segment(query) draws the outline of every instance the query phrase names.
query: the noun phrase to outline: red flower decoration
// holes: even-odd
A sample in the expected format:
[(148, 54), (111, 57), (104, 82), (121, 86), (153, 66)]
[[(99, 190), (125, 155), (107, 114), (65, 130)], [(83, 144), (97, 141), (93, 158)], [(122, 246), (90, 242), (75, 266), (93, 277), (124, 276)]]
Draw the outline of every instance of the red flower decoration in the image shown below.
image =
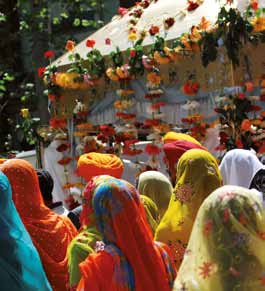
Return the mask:
[(44, 57), (47, 59), (53, 58), (55, 55), (53, 51), (51, 50), (49, 50), (44, 53)]
[(46, 70), (46, 68), (45, 67), (42, 67), (38, 68), (38, 77), (41, 78), (45, 72)]
[(131, 139), (133, 140), (126, 140), (124, 141), (125, 147), (130, 146), (137, 143), (138, 142), (140, 141), (136, 139)]
[(86, 42), (86, 46), (89, 48), (93, 48), (94, 47), (96, 42), (94, 42), (96, 41), (92, 39), (88, 39)]
[(108, 125), (101, 125), (100, 128), (101, 133), (106, 136), (109, 137), (114, 135), (115, 133), (115, 132), (114, 128)]
[(157, 26), (152, 25), (150, 29), (149, 30), (150, 35), (153, 36), (157, 34), (158, 32), (159, 34), (159, 27)]
[(220, 108), (214, 108), (214, 111), (217, 113), (221, 113), (222, 111), (222, 109)]
[(130, 57), (133, 58), (136, 56), (136, 50), (135, 49), (131, 49), (130, 52)]
[(106, 136), (102, 133), (101, 133), (97, 135), (97, 139), (103, 143), (107, 143), (108, 140)]
[(252, 124), (250, 120), (246, 119), (244, 119), (241, 124), (241, 130), (244, 131), (250, 131), (251, 127)]
[(124, 147), (123, 150), (123, 154), (125, 155), (134, 156), (138, 155), (142, 153), (142, 150), (138, 149), (132, 149), (129, 147)]
[(251, 7), (255, 12), (258, 8), (258, 0), (252, 0), (251, 3)]
[(160, 124), (160, 120), (156, 119), (149, 119), (145, 120), (144, 124), (147, 126), (158, 126)]
[(189, 12), (193, 11), (199, 7), (199, 4), (196, 2), (189, 0), (188, 1), (188, 5), (187, 9)]
[(151, 143), (152, 144), (147, 144), (145, 148), (145, 152), (149, 155), (158, 155), (161, 151), (161, 149), (157, 146)]
[(123, 17), (125, 15), (128, 13), (128, 9), (123, 7), (119, 7), (118, 10), (118, 14)]
[(223, 144), (221, 144), (214, 148), (215, 151), (222, 151), (226, 149), (226, 146)]
[(75, 42), (70, 40), (68, 40), (66, 44), (65, 49), (70, 52), (71, 50), (72, 52), (75, 48)]
[(265, 99), (265, 95), (261, 95), (260, 97), (260, 101), (263, 101), (264, 103)]
[(184, 94), (189, 96), (193, 96), (197, 94), (200, 88), (200, 87), (199, 83), (190, 81), (187, 81), (183, 86), (183, 92)]
[(106, 38), (105, 41), (106, 46), (107, 45), (111, 45), (111, 41), (110, 38)]
[(120, 112), (117, 112), (116, 115), (118, 117), (125, 120), (130, 120), (135, 118), (136, 116), (136, 114), (132, 114)]
[(244, 93), (239, 93), (238, 95), (238, 99), (243, 100), (244, 100), (246, 96), (245, 95)]
[(226, 143), (228, 141), (229, 137), (225, 132), (220, 132), (219, 137), (220, 135), (220, 141), (221, 145), (222, 143)]
[(186, 123), (191, 124), (193, 123), (192, 119), (187, 117), (188, 118), (183, 118), (181, 119), (182, 123)]
[(152, 109), (160, 109), (158, 108), (162, 107), (166, 105), (166, 103), (161, 101), (159, 102), (153, 103), (151, 106)]
[(55, 128), (66, 128), (66, 120), (63, 118), (51, 118), (50, 121), (50, 127)]
[(48, 98), (50, 101), (55, 101), (56, 99), (56, 95), (50, 94), (49, 93)]
[(158, 98), (162, 95), (160, 94), (147, 94), (146, 93), (145, 98), (150, 100)]
[(244, 146), (241, 140), (242, 139), (237, 139), (235, 143), (237, 147), (237, 148), (242, 149), (244, 148)]
[(171, 17), (166, 19), (165, 18), (164, 23), (165, 29), (168, 29), (174, 25), (175, 21), (175, 19)]
[(59, 152), (63, 152), (69, 149), (70, 148), (70, 144), (66, 143), (68, 144), (62, 144), (55, 149)]
[(62, 158), (62, 159), (58, 161), (58, 165), (59, 164), (63, 166), (65, 166), (69, 164), (72, 160), (72, 158), (70, 157), (64, 157), (66, 158)]
[(255, 105), (251, 105), (247, 111), (245, 112), (256, 112), (261, 110), (262, 108), (259, 106)]

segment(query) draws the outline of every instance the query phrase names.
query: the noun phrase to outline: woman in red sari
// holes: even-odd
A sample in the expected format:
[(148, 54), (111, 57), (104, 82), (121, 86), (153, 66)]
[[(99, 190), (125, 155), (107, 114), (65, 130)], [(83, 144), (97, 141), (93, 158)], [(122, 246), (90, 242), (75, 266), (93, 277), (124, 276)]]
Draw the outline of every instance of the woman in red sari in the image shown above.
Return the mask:
[(98, 291), (102, 290), (107, 291), (154, 291), (158, 290), (163, 291), (170, 291), (175, 277), (175, 272), (168, 248), (164, 245), (153, 241), (151, 229), (148, 225), (143, 207), (138, 192), (132, 185), (125, 181), (114, 178), (104, 179), (99, 183), (96, 181), (102, 177), (96, 177), (89, 182), (85, 191), (85, 202), (83, 215), (89, 217), (92, 213), (95, 215), (97, 226), (103, 237), (104, 245), (103, 243), (98, 246), (98, 252), (89, 256), (80, 266), (82, 277), (77, 289), (80, 291)]
[(12, 188), (12, 197), (18, 212), (26, 228), (30, 235), (34, 245), (38, 251), (45, 271), (53, 291), (67, 291), (68, 277), (67, 258), (66, 253), (68, 245), (78, 232), (67, 217), (60, 216), (45, 206), (40, 190), (37, 174), (31, 164), (26, 161), (17, 159), (13, 159), (5, 162), (1, 167), (2, 171), (8, 178)]

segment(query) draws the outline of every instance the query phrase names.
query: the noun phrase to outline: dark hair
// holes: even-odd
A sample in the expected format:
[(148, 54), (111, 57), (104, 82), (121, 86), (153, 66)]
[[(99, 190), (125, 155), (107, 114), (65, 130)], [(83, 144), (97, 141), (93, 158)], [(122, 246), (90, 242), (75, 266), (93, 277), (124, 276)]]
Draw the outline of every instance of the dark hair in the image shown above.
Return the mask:
[(46, 201), (52, 201), (52, 193), (54, 185), (54, 182), (52, 177), (48, 171), (41, 169), (37, 169), (39, 170), (36, 170), (38, 176), (39, 184), (43, 199)]

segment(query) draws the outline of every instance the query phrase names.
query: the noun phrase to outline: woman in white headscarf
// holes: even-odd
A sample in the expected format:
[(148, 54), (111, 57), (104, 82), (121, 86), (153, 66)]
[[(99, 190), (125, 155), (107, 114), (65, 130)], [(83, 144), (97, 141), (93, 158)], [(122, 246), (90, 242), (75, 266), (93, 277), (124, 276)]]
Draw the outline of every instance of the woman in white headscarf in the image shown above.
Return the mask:
[(220, 168), (221, 173), (223, 178), (224, 185), (231, 185), (244, 187), (250, 189), (255, 189), (260, 192), (265, 193), (265, 166), (262, 164), (254, 153), (248, 150), (240, 149), (235, 149), (228, 152), (224, 157), (221, 163)]

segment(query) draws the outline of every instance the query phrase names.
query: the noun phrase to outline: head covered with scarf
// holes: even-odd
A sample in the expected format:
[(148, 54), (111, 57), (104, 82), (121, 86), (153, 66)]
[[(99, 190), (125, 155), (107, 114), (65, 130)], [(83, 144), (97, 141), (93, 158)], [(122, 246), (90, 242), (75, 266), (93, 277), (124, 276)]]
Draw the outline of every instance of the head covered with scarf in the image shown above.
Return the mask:
[(145, 216), (144, 209), (137, 191), (132, 185), (125, 181), (113, 178), (98, 183), (96, 179), (103, 179), (100, 177), (95, 177), (87, 186), (86, 193), (88, 205), (87, 212), (90, 216), (93, 212), (96, 219), (98, 229), (102, 234), (105, 245), (104, 249), (94, 255), (89, 256), (86, 261), (80, 264), (82, 275), (78, 290), (102, 290), (121, 291), (136, 290), (140, 291), (147, 290), (171, 290), (172, 287), (171, 282), (174, 277), (174, 270), (169, 257), (164, 246), (154, 243), (152, 239), (152, 235)]
[(172, 131), (165, 134), (165, 136), (163, 138), (164, 143), (170, 143), (175, 141), (179, 141), (182, 140), (187, 141), (200, 145), (200, 144), (196, 139), (189, 135), (187, 134), (174, 132)]
[(166, 163), (168, 164), (169, 171), (171, 179), (171, 180), (175, 186), (176, 173), (176, 170), (178, 161), (185, 152), (192, 149), (198, 149), (207, 150), (201, 145), (200, 144), (185, 140), (177, 140), (175, 141), (163, 144), (163, 149), (165, 156)]
[(78, 161), (77, 168), (77, 174), (83, 178), (88, 182), (91, 178), (100, 175), (109, 175), (120, 179), (123, 173), (123, 164), (120, 158), (115, 155), (111, 154), (105, 154), (93, 152), (87, 154), (81, 155)]
[(12, 200), (12, 196), (11, 187), (7, 178), (1, 171), (0, 174), (0, 227), (1, 231), (0, 238), (0, 248), (1, 252), (0, 261), (0, 281), (2, 290), (7, 290), (18, 291), (23, 290), (32, 291), (36, 290), (45, 291), (50, 291), (52, 290), (49, 284), (44, 271), (37, 251), (33, 245), (29, 235), (24, 226), (19, 216)]
[[(102, 241), (102, 235), (99, 231), (96, 226), (96, 219), (94, 213), (90, 209), (88, 202), (90, 198), (90, 191), (88, 187), (86, 187), (83, 193), (83, 198), (84, 202), (82, 206), (82, 211), (80, 215), (80, 219), (82, 227), (81, 228), (78, 235), (73, 239), (68, 248), (67, 253), (68, 260), (69, 282), (71, 288), (76, 288), (81, 278), (81, 272), (80, 274), (79, 264), (85, 260), (89, 254), (91, 254), (95, 252), (96, 245), (97, 241)], [(111, 176), (103, 175), (93, 179), (92, 178), (94, 187), (102, 182), (112, 178)]]
[(167, 177), (161, 173), (157, 171), (146, 171), (139, 176), (138, 190), (141, 195), (144, 195), (150, 197), (157, 207), (160, 215), (160, 218), (162, 218), (166, 210), (167, 210), (171, 195), (173, 191), (172, 185)]
[(254, 177), (261, 169), (265, 170), (265, 166), (261, 163), (256, 155), (252, 152), (248, 150), (240, 149), (235, 149), (226, 153), (220, 165), (220, 170), (223, 177), (224, 183), (226, 185), (230, 185), (239, 186), (247, 188), (250, 188), (252, 181)]
[(169, 206), (156, 231), (155, 239), (168, 244), (172, 251), (177, 268), (179, 267), (182, 260), (198, 210), (205, 198), (214, 190), (221, 186), (222, 182), (221, 176), (216, 159), (209, 153), (203, 150), (196, 149), (192, 149), (183, 154), (178, 163), (176, 185), (171, 198)]
[[(96, 228), (94, 219), (88, 219), (88, 216), (84, 215), (85, 204), (80, 216), (81, 228), (78, 235), (73, 239), (68, 248), (67, 255), (68, 259), (69, 279), (70, 287), (73, 288), (77, 285), (81, 277), (79, 265), (89, 254), (93, 253), (95, 248), (96, 242), (101, 240), (101, 236), (99, 232)], [(123, 171), (123, 164), (120, 158), (115, 155), (111, 154), (106, 154), (93, 152), (89, 152), (91, 153), (81, 155), (78, 161), (76, 173), (88, 182), (95, 176), (106, 175), (121, 178)]]
[(189, 290), (210, 290), (221, 291), (234, 290), (247, 291), (251, 290), (260, 291), (264, 290), (265, 282), (265, 214), (262, 208), (262, 204), (260, 199), (256, 199), (251, 190), (235, 186), (224, 186), (212, 193), (204, 202), (200, 208), (192, 232), (185, 256), (174, 285), (174, 291)]
[(41, 194), (37, 175), (35, 170), (30, 163), (24, 160), (12, 159), (4, 163), (1, 167), (1, 169), (8, 178), (12, 188), (12, 196), (17, 210), (26, 228), (29, 233), (34, 244), (40, 255), (41, 260), (48, 278), (54, 291), (65, 291), (68, 280), (67, 261), (66, 253), (68, 245), (77, 233), (74, 227), (69, 219), (58, 215), (53, 212), (47, 207), (45, 205)]

